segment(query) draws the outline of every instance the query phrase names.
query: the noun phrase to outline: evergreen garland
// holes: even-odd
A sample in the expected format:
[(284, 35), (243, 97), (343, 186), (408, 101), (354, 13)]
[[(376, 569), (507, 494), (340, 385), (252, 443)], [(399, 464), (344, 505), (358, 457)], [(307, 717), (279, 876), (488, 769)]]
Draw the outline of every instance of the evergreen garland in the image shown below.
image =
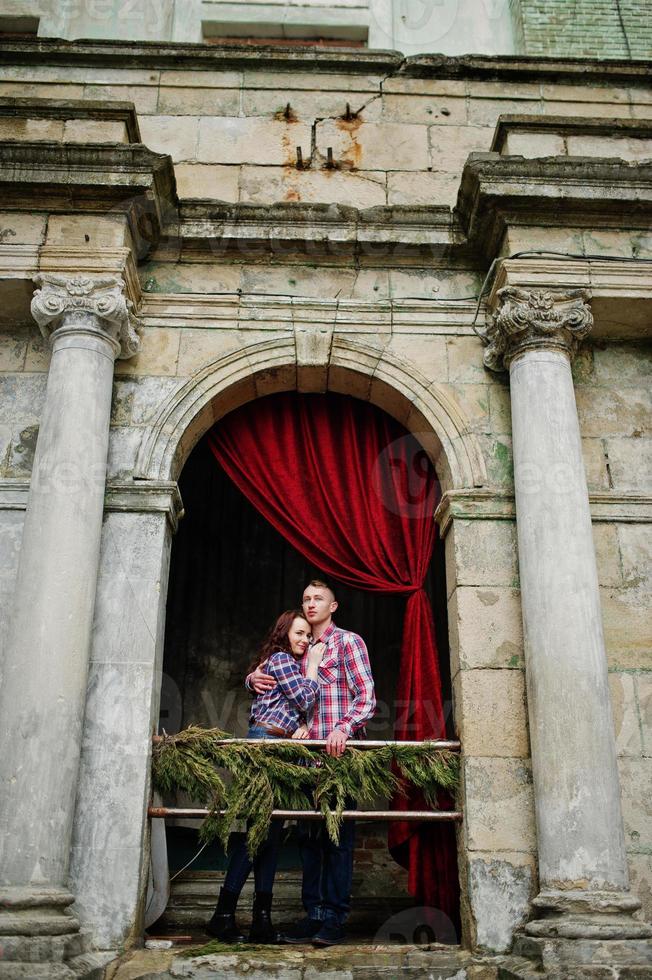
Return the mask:
[[(254, 856), (266, 837), (273, 809), (307, 810), (313, 807), (324, 815), (329, 836), (337, 844), (347, 796), (356, 799), (358, 805), (371, 804), (376, 798), (404, 792), (406, 782), (421, 790), (428, 805), (436, 809), (438, 789), (454, 790), (458, 782), (459, 756), (453, 751), (436, 748), (427, 742), (417, 746), (397, 745), (371, 749), (359, 749), (349, 740), (344, 754), (338, 759), (310, 749), (298, 740), (291, 745), (280, 745), (273, 740), (249, 744), (219, 744), (221, 740), (234, 738), (219, 730), (192, 726), (174, 735), (165, 734), (154, 744), (152, 763), (153, 785), (163, 794), (183, 789), (193, 800), (201, 801), (211, 812), (200, 827), (200, 839), (206, 843), (219, 839), (226, 850), (231, 825), (235, 819), (243, 818), (248, 821), (247, 845), (250, 856)], [(218, 770), (225, 770), (231, 778), (226, 782)]]

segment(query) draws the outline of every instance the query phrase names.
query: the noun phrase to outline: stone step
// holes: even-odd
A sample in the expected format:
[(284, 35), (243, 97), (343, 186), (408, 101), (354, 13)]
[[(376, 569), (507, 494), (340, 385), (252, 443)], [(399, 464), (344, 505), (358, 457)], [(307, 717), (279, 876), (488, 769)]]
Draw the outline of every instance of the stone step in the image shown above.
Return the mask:
[(497, 980), (546, 980), (546, 976), (541, 966), (529, 959), (518, 956), (506, 956), (498, 958)]
[(58, 963), (1, 962), (0, 967), (0, 980), (80, 980), (77, 976), (66, 964)]
[(189, 955), (177, 952), (139, 951), (124, 960), (116, 972), (111, 972), (111, 980), (232, 980), (326, 980), (498, 980), (497, 965), (455, 947), (435, 945), (425, 948), (406, 946), (344, 945), (323, 950), (306, 947), (227, 947), (214, 943)]
[(67, 965), (71, 970), (76, 980), (105, 980), (107, 965), (115, 960), (114, 952), (85, 952), (68, 961)]
[(637, 939), (617, 940), (579, 939), (571, 941), (560, 939), (533, 937), (520, 935), (515, 938), (513, 949), (514, 954), (526, 957), (532, 960), (538, 960), (551, 975), (557, 970), (574, 968), (611, 969), (621, 966), (628, 969), (639, 968), (646, 969), (652, 979), (652, 939)]

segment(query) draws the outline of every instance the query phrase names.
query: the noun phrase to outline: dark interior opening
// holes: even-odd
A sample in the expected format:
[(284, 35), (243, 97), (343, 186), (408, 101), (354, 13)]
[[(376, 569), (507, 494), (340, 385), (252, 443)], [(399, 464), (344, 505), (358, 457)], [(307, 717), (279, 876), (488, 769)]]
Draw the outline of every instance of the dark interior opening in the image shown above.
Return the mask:
[[(168, 594), (160, 727), (171, 733), (192, 724), (220, 728), (237, 735), (246, 735), (251, 698), (243, 686), (244, 677), (266, 631), (282, 610), (299, 605), (304, 585), (321, 570), (313, 567), (257, 512), (221, 469), (204, 439), (189, 456), (179, 482), (186, 513), (173, 543)], [(368, 645), (376, 686), (379, 712), (367, 728), (369, 738), (392, 739), (405, 598), (374, 594), (338, 585), (337, 623), (360, 634)], [(413, 904), (406, 887), (407, 873), (393, 861), (386, 848), (386, 824), (358, 825), (353, 905), (360, 922), (353, 917), (350, 925), (368, 931), (394, 911)], [(166, 916), (171, 924), (196, 925), (203, 915), (207, 919), (227, 860), (219, 844), (209, 846), (178, 880), (184, 914), (176, 922), (174, 896)], [(438, 541), (426, 583), (436, 620), (444, 703), (451, 737), (452, 725), (443, 543)], [(196, 824), (170, 822), (167, 829), (170, 872), (183, 868), (198, 850)], [(279, 862), (276, 893), (282, 894), (284, 885), (299, 900), (300, 859), (290, 824)], [(195, 921), (189, 912), (188, 894), (182, 892), (184, 880), (197, 897)], [(293, 915), (288, 897), (289, 918)]]

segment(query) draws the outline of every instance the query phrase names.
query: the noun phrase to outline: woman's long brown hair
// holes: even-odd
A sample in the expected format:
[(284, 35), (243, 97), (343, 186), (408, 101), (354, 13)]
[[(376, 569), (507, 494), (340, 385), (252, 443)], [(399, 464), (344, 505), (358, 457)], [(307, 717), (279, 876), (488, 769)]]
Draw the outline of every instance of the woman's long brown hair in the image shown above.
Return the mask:
[(291, 648), (288, 634), (294, 620), (300, 618), (307, 622), (302, 611), (297, 609), (292, 609), (284, 612), (280, 615), (265, 639), (257, 655), (250, 666), (249, 673), (262, 664), (271, 654), (280, 651), (291, 653)]

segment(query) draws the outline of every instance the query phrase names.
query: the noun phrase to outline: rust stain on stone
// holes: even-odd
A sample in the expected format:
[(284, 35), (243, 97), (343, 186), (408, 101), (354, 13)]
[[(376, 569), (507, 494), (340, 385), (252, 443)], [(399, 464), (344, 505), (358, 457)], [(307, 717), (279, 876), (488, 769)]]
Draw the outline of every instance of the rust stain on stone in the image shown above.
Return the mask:
[(283, 153), (283, 183), (287, 188), (284, 194), (283, 200), (287, 202), (299, 202), (301, 198), (297, 185), (298, 177), (296, 166), (296, 146), (292, 134), (288, 125), (282, 135), (281, 142)]
[(281, 122), (285, 122), (290, 124), (299, 122), (299, 118), (289, 102), (282, 108), (281, 108), (274, 113), (274, 119)]
[(340, 166), (347, 165), (352, 169), (361, 169), (363, 151), (361, 146), (358, 141), (357, 132), (363, 123), (363, 121), (359, 116), (355, 116), (348, 120), (341, 118), (336, 119), (336, 126), (340, 131), (348, 134), (351, 142), (338, 162)]

